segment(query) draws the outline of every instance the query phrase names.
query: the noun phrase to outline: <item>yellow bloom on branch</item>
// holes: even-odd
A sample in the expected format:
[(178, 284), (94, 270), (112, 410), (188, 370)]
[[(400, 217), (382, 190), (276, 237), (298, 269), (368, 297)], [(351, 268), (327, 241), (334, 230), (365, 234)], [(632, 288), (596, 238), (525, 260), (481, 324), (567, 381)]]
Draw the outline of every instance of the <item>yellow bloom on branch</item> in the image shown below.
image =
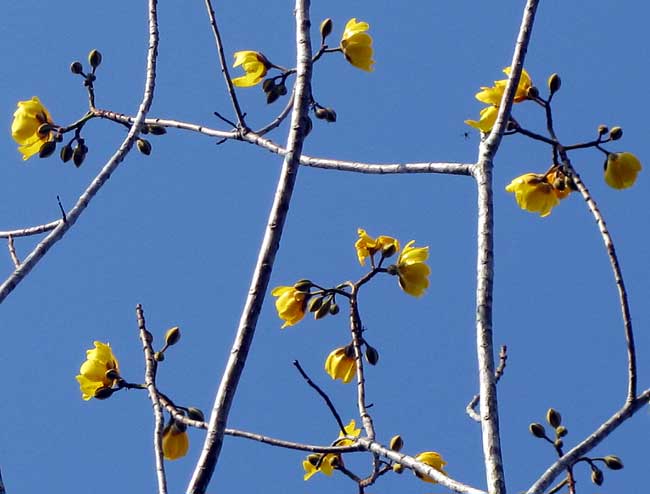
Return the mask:
[(621, 190), (631, 187), (635, 183), (638, 173), (642, 170), (642, 166), (638, 158), (630, 152), (623, 152), (621, 153), (609, 153), (605, 165), (605, 181), (610, 187)]
[(176, 460), (186, 455), (189, 448), (189, 438), (185, 424), (180, 424), (172, 420), (171, 423), (167, 424), (163, 431), (162, 444), (163, 455), (166, 460)]
[[(446, 473), (443, 469), (447, 463), (443, 460), (441, 455), (436, 452), (424, 452), (419, 454), (414, 458), (418, 461), (426, 464), (432, 467), (442, 473), (446, 475)], [(424, 481), (432, 483), (437, 483), (436, 481), (428, 477), (423, 476), (417, 472), (414, 472), (417, 477)]]
[(366, 71), (372, 71), (374, 62), (372, 59), (373, 53), (372, 45), (373, 41), (371, 36), (365, 32), (369, 29), (369, 24), (365, 22), (357, 22), (356, 18), (352, 18), (347, 23), (342, 37), (340, 46), (347, 61), (354, 66)]
[(14, 114), (12, 125), (12, 137), (19, 145), (18, 151), (23, 155), (23, 160), (27, 160), (32, 156), (39, 153), (42, 145), (53, 139), (51, 131), (39, 133), (39, 128), (44, 124), (52, 124), (53, 122), (49, 112), (41, 102), (38, 97), (34, 96), (31, 100), (23, 101), (19, 101), (17, 109)]
[(429, 285), (428, 277), (431, 272), (430, 267), (424, 262), (428, 259), (429, 253), (429, 247), (413, 247), (415, 240), (408, 242), (400, 254), (398, 260), (396, 267), (400, 287), (407, 293), (413, 296), (418, 297), (422, 296)]
[(95, 340), (94, 344), (95, 348), (88, 350), (86, 360), (80, 367), (80, 374), (76, 376), (84, 400), (89, 400), (95, 396), (98, 390), (105, 388), (111, 388), (116, 380), (119, 376), (119, 367), (118, 362), (113, 353), (110, 345)]
[(386, 257), (388, 257), (400, 249), (400, 244), (395, 238), (383, 235), (380, 236), (375, 239), (368, 235), (364, 229), (358, 228), (357, 232), (360, 238), (355, 243), (355, 247), (359, 261), (362, 266), (365, 264), (365, 259), (371, 257), (376, 253), (381, 251), (387, 254)]
[(273, 289), (272, 295), (278, 297), (275, 303), (279, 317), (285, 322), (282, 328), (296, 324), (304, 317), (306, 307), (307, 293), (299, 291), (293, 286), (280, 286)]
[(233, 66), (234, 67), (242, 66), (246, 74), (243, 76), (232, 79), (232, 83), (236, 86), (241, 87), (249, 87), (260, 83), (267, 73), (272, 64), (260, 53), (253, 51), (239, 51), (234, 53), (235, 60)]
[[(309, 455), (302, 463), (305, 473), (303, 477), (305, 481), (312, 477), (316, 473), (320, 472), (326, 475), (331, 476), (337, 465), (343, 463), (339, 454), (330, 453), (325, 455), (319, 454)], [(338, 438), (333, 445), (336, 446), (348, 446), (353, 444), (353, 440), (345, 436), (358, 437), (361, 429), (357, 429), (355, 421), (351, 420), (348, 425), (344, 427), (345, 433), (339, 432)]]
[(342, 347), (334, 350), (328, 356), (325, 363), (325, 370), (332, 379), (341, 379), (345, 383), (349, 383), (356, 373), (355, 357), (348, 356), (346, 349), (349, 347)]
[(466, 124), (486, 133), (490, 131), (493, 127), (496, 121), (498, 114), (498, 107), (494, 106), (488, 106), (481, 110), (479, 120), (465, 120)]
[(551, 212), (552, 208), (559, 204), (560, 200), (553, 185), (549, 183), (546, 176), (532, 173), (527, 173), (512, 180), (510, 184), (506, 187), (506, 191), (514, 193), (516, 201), (520, 208), (532, 212), (537, 212), (543, 217), (548, 216)]

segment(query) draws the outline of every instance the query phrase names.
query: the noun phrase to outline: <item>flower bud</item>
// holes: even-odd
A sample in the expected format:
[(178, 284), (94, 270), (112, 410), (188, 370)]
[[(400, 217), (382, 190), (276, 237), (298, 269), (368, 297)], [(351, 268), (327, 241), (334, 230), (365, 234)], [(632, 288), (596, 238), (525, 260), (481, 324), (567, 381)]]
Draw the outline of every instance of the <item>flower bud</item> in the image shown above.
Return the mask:
[(591, 479), (593, 483), (599, 486), (603, 483), (604, 479), (603, 472), (598, 468), (594, 466), (592, 466), (592, 468)]
[(314, 316), (316, 320), (320, 319), (326, 316), (329, 312), (332, 303), (332, 299), (331, 297), (327, 297), (323, 302), (319, 309), (315, 311), (315, 312)]
[(383, 247), (382, 254), (382, 256), (385, 258), (391, 257), (396, 253), (397, 249), (397, 245), (394, 243), (390, 243)]
[(614, 455), (608, 455), (603, 459), (607, 467), (612, 470), (619, 470), (623, 468), (624, 466), (620, 458)]
[(333, 22), (331, 18), (325, 18), (320, 25), (320, 29), (321, 37), (323, 41), (331, 34), (333, 27)]
[(623, 134), (622, 128), (617, 126), (611, 129), (609, 133), (609, 136), (611, 140), (617, 140), (621, 138)]
[(39, 126), (37, 130), (37, 134), (41, 137), (45, 136), (52, 130), (52, 126), (48, 123), (44, 123)]
[(597, 129), (598, 135), (601, 136), (607, 134), (609, 131), (608, 127), (605, 125), (599, 125)]
[(310, 288), (314, 285), (313, 284), (310, 280), (306, 279), (301, 279), (292, 286), (298, 291), (301, 292), (309, 292)]
[(392, 470), (396, 473), (399, 474), (403, 473), (404, 469), (403, 465), (398, 463), (394, 463), (392, 466)]
[(66, 145), (61, 148), (60, 155), (61, 160), (65, 163), (69, 161), (72, 157), (73, 153), (73, 151), (70, 145)]
[(527, 98), (530, 99), (535, 99), (539, 97), (539, 90), (534, 86), (532, 86), (528, 89), (527, 94)]
[(560, 77), (556, 72), (549, 77), (547, 82), (551, 96), (555, 93), (560, 89), (561, 85), (561, 79)]
[(560, 439), (556, 439), (554, 442), (554, 446), (558, 448), (562, 448), (564, 445), (563, 441)]
[(87, 153), (88, 148), (83, 144), (79, 144), (73, 151), (72, 160), (76, 167), (80, 167), (84, 160)]
[(92, 68), (96, 68), (100, 65), (102, 61), (102, 56), (101, 54), (98, 50), (94, 49), (89, 53), (88, 57), (88, 61), (90, 65)]
[(551, 407), (547, 412), (546, 419), (549, 424), (554, 428), (560, 427), (561, 423), (561, 414)]
[(164, 361), (165, 357), (164, 353), (160, 351), (158, 351), (154, 353), (154, 360), (158, 362), (160, 362)]
[(330, 315), (334, 315), (338, 314), (340, 309), (339, 308), (338, 304), (337, 304), (334, 302), (333, 301), (329, 309), (329, 311)]
[(114, 391), (112, 388), (108, 387), (100, 387), (95, 391), (94, 398), (98, 399), (99, 400), (103, 400), (108, 398), (112, 395)]
[(82, 74), (83, 70), (83, 66), (82, 65), (79, 61), (76, 61), (72, 63), (70, 67), (70, 71), (74, 74)]
[(308, 311), (310, 312), (314, 312), (318, 311), (321, 307), (323, 303), (323, 297), (320, 296), (311, 298), (308, 304)]
[(318, 107), (314, 111), (316, 118), (325, 120), (328, 122), (336, 122), (336, 117), (337, 119), (336, 113), (333, 109), (329, 108)]
[(546, 437), (546, 433), (543, 425), (538, 423), (530, 423), (529, 428), (530, 432), (536, 437), (540, 438), (544, 438)]
[(267, 104), (270, 104), (276, 101), (280, 96), (281, 95), (279, 89), (278, 91), (278, 86), (273, 86), (267, 93), (267, 99), (266, 97)]
[(115, 381), (113, 380), (119, 379), (120, 376), (118, 371), (115, 369), (108, 369), (105, 373), (105, 377), (110, 380)]
[(391, 438), (391, 439), (389, 443), (389, 447), (391, 450), (399, 452), (402, 448), (404, 444), (403, 440), (400, 435), (396, 435)]
[(165, 335), (165, 343), (167, 346), (171, 346), (177, 343), (180, 339), (181, 335), (180, 328), (179, 329), (178, 325), (167, 330), (166, 334)]
[(283, 96), (286, 95), (288, 91), (287, 90), (286, 86), (283, 81), (283, 83), (276, 85), (275, 87), (279, 94), (279, 95)]
[(377, 364), (379, 359), (379, 354), (377, 350), (373, 347), (367, 344), (366, 345), (366, 350), (365, 355), (366, 359), (370, 365), (374, 365), (373, 366)]
[(160, 125), (152, 124), (145, 126), (147, 127), (149, 132), (153, 135), (163, 135), (167, 133), (167, 132), (166, 128)]
[(305, 117), (305, 118), (301, 120), (301, 125), (304, 129), (304, 136), (307, 137), (311, 131), (313, 127), (313, 125), (312, 121), (309, 117)]
[(188, 407), (187, 411), (187, 415), (190, 419), (204, 422), (205, 420), (203, 412), (199, 409), (195, 407)]
[(149, 156), (151, 152), (151, 144), (147, 140), (140, 138), (138, 138), (136, 142), (137, 147), (139, 152), (147, 156)]
[(275, 79), (273, 78), (268, 78), (263, 81), (262, 86), (263, 91), (266, 93), (270, 92), (275, 86)]
[(567, 428), (563, 426), (558, 426), (555, 431), (557, 437), (563, 437), (567, 435), (568, 433), (568, 432)]
[(46, 158), (52, 155), (54, 152), (56, 148), (56, 142), (52, 141), (46, 141), (40, 148), (39, 153), (39, 157), (42, 158)]

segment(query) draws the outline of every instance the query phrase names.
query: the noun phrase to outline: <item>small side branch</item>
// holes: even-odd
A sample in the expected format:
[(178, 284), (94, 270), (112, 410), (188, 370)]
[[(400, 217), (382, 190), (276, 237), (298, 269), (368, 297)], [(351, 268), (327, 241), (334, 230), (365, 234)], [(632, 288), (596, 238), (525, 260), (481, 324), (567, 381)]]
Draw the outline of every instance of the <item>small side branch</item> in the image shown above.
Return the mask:
[[(498, 383), (504, 372), (506, 367), (507, 355), (507, 349), (506, 345), (502, 345), (500, 350), (499, 359), (499, 363), (495, 372), (495, 382)], [(481, 421), (480, 415), (476, 412), (476, 408), (479, 403), (480, 395), (476, 394), (468, 404), (466, 408), (466, 412), (470, 417), (477, 422)]]
[(158, 484), (158, 494), (167, 494), (167, 489), (162, 446), (162, 439), (164, 424), (164, 418), (162, 409), (158, 394), (156, 390), (155, 383), (157, 364), (154, 358), (154, 352), (152, 346), (152, 335), (146, 328), (145, 320), (142, 307), (139, 303), (136, 307), (136, 316), (145, 359), (145, 385), (148, 391), (149, 397), (152, 403), (154, 416), (154, 450), (156, 462), (156, 469)]
[(56, 220), (49, 223), (37, 226), (7, 231), (0, 231), (0, 238), (31, 236), (43, 233), (46, 233), (53, 230), (60, 224), (62, 220)]
[(13, 263), (16, 269), (20, 266), (20, 261), (17, 255), (14, 244), (13, 238), (10, 234), (7, 239), (9, 253)]

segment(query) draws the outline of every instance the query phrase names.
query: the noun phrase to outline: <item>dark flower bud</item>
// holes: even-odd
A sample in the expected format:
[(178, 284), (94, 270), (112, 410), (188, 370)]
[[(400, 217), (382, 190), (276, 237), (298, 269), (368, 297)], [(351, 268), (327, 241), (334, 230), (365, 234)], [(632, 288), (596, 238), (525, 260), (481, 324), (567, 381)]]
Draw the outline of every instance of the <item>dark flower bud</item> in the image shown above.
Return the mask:
[(177, 326), (168, 329), (165, 336), (165, 342), (167, 346), (171, 346), (177, 343), (180, 339), (181, 335), (180, 328)]
[(310, 312), (314, 312), (318, 311), (321, 307), (323, 303), (323, 297), (312, 297), (308, 304), (308, 311)]
[(85, 145), (81, 144), (74, 149), (72, 157), (74, 165), (79, 168), (85, 159), (87, 152), (87, 148)]
[(164, 361), (165, 357), (164, 353), (159, 351), (158, 351), (154, 353), (154, 360), (158, 362), (160, 362)]
[(60, 155), (61, 160), (65, 163), (69, 161), (72, 157), (73, 155), (73, 151), (70, 145), (66, 145), (61, 148)]
[(96, 68), (100, 65), (102, 61), (102, 56), (101, 54), (98, 50), (94, 49), (89, 53), (88, 57), (88, 61), (90, 65), (92, 68)]
[(298, 291), (303, 292), (309, 292), (313, 284), (310, 280), (306, 279), (301, 279), (292, 286)]
[(389, 447), (391, 450), (399, 452), (402, 448), (404, 444), (404, 442), (400, 435), (397, 435), (392, 437), (389, 443)]
[(46, 158), (52, 155), (54, 152), (56, 148), (56, 142), (54, 141), (46, 141), (40, 148), (39, 153), (39, 157), (42, 158)]
[(607, 134), (609, 131), (608, 127), (605, 125), (599, 125), (597, 129), (599, 137), (600, 136)]
[(552, 95), (558, 91), (560, 89), (561, 85), (561, 79), (560, 77), (556, 72), (549, 77), (547, 82), (551, 96)]
[(602, 471), (596, 467), (592, 466), (592, 468), (591, 479), (593, 483), (599, 486), (602, 485), (602, 484), (604, 480), (604, 476)]
[(612, 128), (609, 133), (609, 136), (611, 140), (618, 140), (622, 137), (623, 133), (622, 128), (617, 126)]
[(546, 419), (549, 424), (554, 428), (560, 427), (561, 423), (561, 414), (551, 407), (547, 412)]
[(76, 61), (71, 64), (70, 69), (73, 74), (82, 74), (83, 72), (83, 68), (82, 64), (78, 61)]
[(329, 311), (330, 315), (334, 315), (338, 314), (340, 309), (339, 308), (338, 304), (337, 304), (334, 302), (333, 301), (329, 309)]
[(39, 126), (37, 130), (37, 134), (42, 137), (46, 136), (52, 129), (51, 125), (47, 123), (44, 123)]
[(317, 311), (316, 309), (314, 316), (316, 320), (320, 319), (326, 316), (329, 312), (332, 303), (332, 299), (331, 297), (327, 297), (323, 302), (321, 306)]
[(336, 113), (333, 109), (329, 108), (317, 107), (314, 112), (316, 118), (325, 120), (331, 123), (336, 121), (337, 117)]
[(332, 31), (333, 27), (333, 22), (331, 18), (326, 18), (328, 19), (323, 20), (320, 26), (320, 31), (322, 40), (324, 41), (326, 37), (330, 35)]
[(556, 439), (554, 442), (555, 447), (560, 448), (562, 448), (564, 445), (563, 441), (560, 439)]
[(556, 436), (561, 438), (562, 437), (566, 436), (568, 434), (568, 430), (567, 428), (563, 426), (560, 426), (556, 428), (555, 433), (556, 431)]
[(94, 398), (98, 399), (99, 400), (103, 400), (108, 398), (112, 395), (114, 391), (112, 388), (108, 387), (100, 387), (95, 391)]
[(366, 345), (366, 350), (365, 355), (366, 359), (370, 365), (374, 365), (373, 366), (377, 364), (379, 359), (379, 354), (377, 350), (373, 347), (367, 344)]
[(275, 82), (274, 78), (268, 78), (263, 81), (262, 86), (263, 91), (266, 93), (270, 92), (275, 86)]
[(142, 153), (144, 155), (149, 156), (152, 148), (150, 143), (146, 140), (139, 137), (136, 141), (136, 145), (138, 149), (138, 151)]
[(152, 124), (151, 124), (146, 127), (148, 127), (148, 131), (153, 135), (163, 135), (167, 133), (167, 132), (166, 128), (160, 125)]
[(546, 433), (543, 425), (538, 423), (530, 423), (529, 428), (530, 432), (536, 437), (540, 438), (544, 438), (546, 437)]
[(528, 89), (527, 94), (527, 98), (531, 99), (535, 99), (539, 97), (539, 90), (534, 86), (532, 86)]
[(190, 419), (198, 421), (204, 422), (205, 420), (203, 412), (199, 409), (195, 407), (188, 407), (187, 411), (187, 415)]
[(274, 86), (267, 92), (267, 96), (266, 98), (267, 104), (270, 104), (274, 102), (281, 96), (278, 86)]
[(624, 466), (620, 458), (614, 455), (608, 455), (603, 459), (607, 467), (612, 470), (619, 470), (623, 468)]

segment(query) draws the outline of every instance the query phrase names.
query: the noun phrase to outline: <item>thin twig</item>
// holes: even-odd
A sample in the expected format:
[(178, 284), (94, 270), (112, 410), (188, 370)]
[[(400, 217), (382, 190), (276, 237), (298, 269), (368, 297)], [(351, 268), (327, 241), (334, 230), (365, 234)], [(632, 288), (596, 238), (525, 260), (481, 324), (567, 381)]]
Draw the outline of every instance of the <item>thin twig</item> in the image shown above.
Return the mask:
[[(495, 382), (498, 383), (504, 372), (506, 367), (507, 355), (507, 349), (506, 345), (502, 345), (500, 350), (499, 359), (499, 363), (495, 372)], [(466, 407), (466, 412), (474, 421), (479, 422), (481, 421), (480, 415), (476, 411), (476, 406), (479, 404), (480, 394), (475, 394)]]
[(18, 268), (20, 265), (20, 261), (17, 255), (14, 244), (13, 238), (14, 237), (10, 235), (7, 239), (8, 244), (8, 248), (10, 256), (15, 267)]
[(28, 227), (9, 231), (0, 231), (0, 238), (31, 236), (43, 233), (45, 233), (54, 229), (63, 221), (59, 219), (46, 224), (41, 225), (32, 227)]
[(156, 469), (158, 484), (158, 494), (167, 494), (167, 489), (162, 446), (162, 438), (164, 426), (164, 418), (161, 405), (156, 388), (155, 383), (157, 364), (154, 358), (154, 351), (152, 347), (152, 335), (146, 328), (145, 320), (142, 307), (139, 303), (136, 307), (136, 314), (140, 337), (142, 343), (145, 360), (145, 383), (153, 407), (154, 421), (154, 451), (156, 462)]
[(310, 387), (311, 387), (322, 397), (336, 421), (342, 434), (347, 435), (344, 424), (339, 414), (328, 395), (317, 385), (310, 378), (303, 369), (298, 361), (294, 359), (293, 364)]
[(492, 309), (494, 276), (493, 229), (493, 203), (492, 180), (493, 159), (497, 151), (510, 116), (510, 111), (522, 70), (536, 12), (538, 0), (527, 0), (512, 60), (510, 76), (503, 95), (495, 124), (489, 136), (479, 146), (479, 157), (474, 173), (478, 188), (478, 226), (476, 312), (477, 349), (479, 380), (480, 409), (484, 462), (486, 473), (487, 490), (489, 494), (502, 494), (506, 492), (500, 439), (498, 406), (493, 349)]
[(191, 494), (201, 494), (205, 493), (218, 459), (229, 412), (252, 342), (258, 318), (268, 286), (273, 265), (283, 231), (299, 166), (299, 160), (305, 135), (308, 107), (311, 96), (311, 43), (309, 35), (310, 20), (308, 16), (309, 0), (296, 0), (297, 75), (295, 86), (295, 99), (287, 145), (287, 149), (273, 203), (248, 294), (232, 349), (216, 395), (204, 445), (187, 490)]
[(213, 7), (210, 0), (205, 0), (205, 4), (208, 11), (208, 14), (214, 37), (222, 73), (224, 77), (227, 89), (238, 121), (238, 125), (240, 129), (245, 129), (246, 127), (243, 114), (238, 101), (229, 73), (227, 63), (225, 59), (221, 37), (218, 28)]
[(126, 156), (135, 141), (152, 101), (155, 87), (156, 65), (159, 38), (156, 7), (158, 0), (148, 0), (149, 43), (147, 57), (146, 79), (143, 97), (134, 122), (122, 144), (79, 198), (74, 206), (67, 215), (67, 222), (59, 221), (54, 229), (36, 246), (19, 267), (0, 286), (0, 304), (30, 272), (47, 253), (53, 245), (63, 238), (69, 229), (73, 226), (92, 200)]

